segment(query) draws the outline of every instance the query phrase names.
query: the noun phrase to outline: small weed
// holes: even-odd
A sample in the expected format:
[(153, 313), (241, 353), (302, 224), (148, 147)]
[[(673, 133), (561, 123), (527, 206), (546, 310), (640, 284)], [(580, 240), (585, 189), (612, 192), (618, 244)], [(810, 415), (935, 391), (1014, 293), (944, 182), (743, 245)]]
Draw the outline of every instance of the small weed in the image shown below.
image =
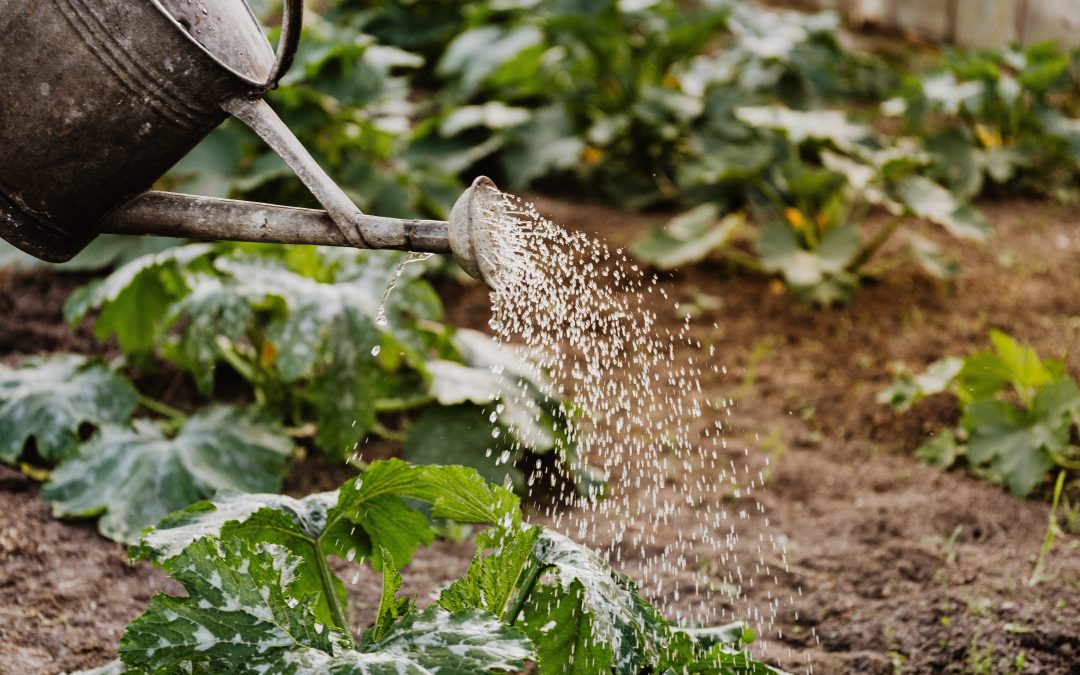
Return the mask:
[(994, 660), (994, 649), (990, 646), (982, 646), (979, 644), (980, 636), (978, 633), (973, 638), (970, 646), (967, 650), (965, 657), (965, 668), (963, 672), (967, 675), (991, 675), (993, 672)]
[(907, 656), (901, 652), (893, 650), (885, 653), (885, 654), (890, 660), (893, 670), (893, 675), (902, 675), (904, 669), (904, 665), (907, 660)]
[(957, 553), (955, 545), (957, 540), (963, 529), (963, 525), (958, 525), (954, 529), (945, 542), (946, 560), (946, 564), (950, 566), (955, 565)]
[(739, 386), (731, 396), (732, 400), (740, 401), (746, 398), (753, 390), (757, 375), (757, 368), (775, 353), (780, 344), (780, 339), (776, 336), (769, 336), (756, 342), (753, 346)]
[(965, 603), (966, 612), (971, 616), (980, 618), (992, 616), (993, 602), (990, 598), (983, 597), (968, 599)]
[(1054, 489), (1051, 508), (1049, 514), (1045, 538), (1031, 576), (1027, 582), (1030, 587), (1052, 578), (1045, 575), (1045, 567), (1056, 536), (1063, 533), (1057, 518), (1057, 511), (1064, 487), (1066, 474), (1063, 469), (1058, 474)]
[(788, 454), (790, 450), (787, 444), (783, 441), (781, 428), (778, 424), (771, 427), (768, 435), (763, 439), (759, 443), (761, 450), (766, 453), (766, 467), (762, 473), (762, 479), (763, 485), (769, 485), (781, 458)]

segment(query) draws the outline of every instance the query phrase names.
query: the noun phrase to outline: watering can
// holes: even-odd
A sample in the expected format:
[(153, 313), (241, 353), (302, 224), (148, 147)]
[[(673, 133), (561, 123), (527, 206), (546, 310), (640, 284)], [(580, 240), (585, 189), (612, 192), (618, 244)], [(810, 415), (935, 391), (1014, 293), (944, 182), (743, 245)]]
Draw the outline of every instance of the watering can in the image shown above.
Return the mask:
[[(17, 247), (51, 263), (68, 260), (101, 233), (156, 235), (196, 239), (315, 244), (453, 254), (467, 272), (492, 286), (496, 270), (492, 228), (499, 219), (500, 193), (490, 180), (480, 176), (456, 201), (449, 222), (365, 216), (305, 150), (263, 98), (290, 68), (299, 42), (304, 0), (285, 0), (280, 42), (275, 52), (245, 0), (0, 0), (0, 236)], [(246, 124), (280, 155), (318, 200), (325, 211), (148, 191), (153, 183), (231, 114)]]

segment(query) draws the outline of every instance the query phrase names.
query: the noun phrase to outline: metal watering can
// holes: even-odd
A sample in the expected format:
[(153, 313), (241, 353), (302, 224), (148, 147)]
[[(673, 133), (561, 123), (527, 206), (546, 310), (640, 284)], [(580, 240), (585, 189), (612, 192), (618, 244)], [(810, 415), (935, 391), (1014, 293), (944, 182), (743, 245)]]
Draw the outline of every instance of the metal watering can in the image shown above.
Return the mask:
[[(0, 236), (24, 251), (52, 263), (68, 260), (101, 233), (157, 235), (196, 239), (318, 244), (453, 254), (467, 272), (490, 285), (498, 267), (491, 234), (503, 201), (491, 180), (480, 176), (457, 201), (449, 222), (387, 218), (364, 215), (311, 157), (262, 97), (277, 84), (293, 62), (300, 36), (304, 0), (285, 0), (281, 36), (276, 54), (245, 0), (0, 0)], [(277, 152), (327, 210), (323, 211), (148, 191), (152, 184), (231, 114), (245, 123)]]

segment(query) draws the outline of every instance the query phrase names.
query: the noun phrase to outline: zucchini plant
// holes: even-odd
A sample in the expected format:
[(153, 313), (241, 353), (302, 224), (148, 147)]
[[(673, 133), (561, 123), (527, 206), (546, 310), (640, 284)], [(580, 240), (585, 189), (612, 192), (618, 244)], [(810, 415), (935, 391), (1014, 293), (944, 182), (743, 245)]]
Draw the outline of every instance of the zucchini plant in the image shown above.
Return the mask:
[[(777, 273), (798, 296), (823, 306), (849, 301), (876, 252), (901, 228), (907, 218), (921, 218), (942, 227), (950, 236), (984, 242), (990, 229), (980, 212), (956, 199), (943, 185), (926, 176), (927, 157), (906, 142), (888, 140), (836, 110), (801, 111), (775, 105), (739, 107), (732, 113), (764, 151), (769, 166), (742, 177), (748, 206), (758, 227), (748, 230), (744, 216), (729, 214), (720, 219), (721, 205), (699, 207), (652, 231), (633, 245), (632, 252), (640, 259), (660, 269), (671, 269), (715, 256), (752, 271)], [(931, 241), (903, 230), (913, 257), (929, 274), (948, 279), (954, 269)], [(892, 218), (871, 236), (861, 234), (867, 217), (873, 208), (885, 210)]]
[(975, 353), (963, 359), (950, 357), (931, 364), (924, 373), (918, 375), (899, 365), (894, 383), (879, 395), (879, 401), (902, 412), (926, 396), (942, 393), (954, 395), (961, 405), (962, 415), (958, 426), (941, 432), (915, 451), (919, 458), (941, 468), (949, 468), (964, 457), (973, 473), (1005, 486), (1014, 494), (1023, 498), (1047, 483), (1050, 472), (1073, 473), (1080, 471), (1080, 444), (1076, 441), (1080, 422), (1080, 391), (1075, 380), (1068, 376), (1063, 361), (1040, 358), (1035, 351), (1000, 331), (992, 331), (990, 337), (994, 350)]
[[(779, 673), (748, 656), (742, 647), (754, 637), (742, 623), (715, 629), (682, 630), (670, 624), (637, 594), (634, 584), (588, 549), (552, 531), (523, 523), (517, 497), (503, 487), (487, 484), (477, 473), (459, 466), (428, 467), (392, 460), (376, 463), (337, 490), (297, 499), (277, 495), (225, 493), (173, 514), (145, 532), (130, 552), (133, 559), (147, 558), (185, 586), (187, 597), (156, 595), (142, 615), (131, 622), (119, 643), (119, 660), (92, 673), (206, 672), (259, 673), (470, 673), (522, 671), (531, 661), (540, 673)], [(401, 570), (419, 547), (433, 540), (427, 517), (413, 506), (416, 501), (430, 505), (432, 517), (492, 525), (478, 537), (478, 551), (465, 575), (443, 588), (435, 603), (421, 610), (412, 599), (398, 597)], [(327, 564), (327, 555), (364, 563), (383, 573), (382, 596), (373, 622), (355, 637), (348, 619), (344, 586)]]
[(932, 158), (934, 172), (960, 199), (969, 199), (993, 187), (999, 190), (1018, 190), (1067, 198), (1076, 197), (1075, 179), (1080, 173), (1080, 116), (1074, 99), (1080, 82), (1070, 58), (1053, 43), (1040, 43), (1024, 49), (1012, 48), (1002, 51), (976, 50), (953, 50), (948, 52), (940, 67), (925, 75), (908, 77), (900, 89), (899, 96), (882, 104), (885, 113), (900, 117), (907, 132), (920, 136)]

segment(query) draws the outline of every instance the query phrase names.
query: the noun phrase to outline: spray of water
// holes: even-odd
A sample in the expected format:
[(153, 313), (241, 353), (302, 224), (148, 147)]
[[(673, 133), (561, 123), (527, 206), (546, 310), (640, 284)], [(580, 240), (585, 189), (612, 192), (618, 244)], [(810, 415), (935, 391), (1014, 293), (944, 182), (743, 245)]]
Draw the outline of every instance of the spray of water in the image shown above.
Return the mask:
[[(645, 275), (627, 255), (586, 234), (568, 231), (539, 216), (533, 205), (504, 194), (488, 215), (494, 219), (493, 242), (500, 263), (492, 285), (493, 314), (490, 323), (498, 341), (523, 345), (526, 356), (553, 374), (557, 393), (587, 413), (569, 430), (579, 449), (580, 461), (606, 469), (611, 482), (602, 500), (561, 492), (563, 503), (546, 507), (546, 523), (605, 553), (611, 561), (642, 582), (642, 589), (670, 618), (686, 623), (712, 624), (738, 619), (750, 621), (762, 638), (757, 649), (766, 650), (782, 602), (793, 605), (794, 598), (779, 598), (777, 573), (786, 568), (785, 554), (771, 533), (745, 542), (739, 535), (745, 521), (761, 519), (756, 531), (768, 534), (767, 518), (756, 493), (764, 488), (764, 475), (751, 468), (748, 449), (728, 448), (724, 433), (732, 411), (730, 401), (710, 398), (702, 383), (722, 379), (726, 372), (714, 346), (705, 347), (694, 335), (689, 317), (677, 329), (661, 328), (657, 311), (672, 311), (672, 303), (654, 276)], [(545, 487), (530, 483), (531, 492)]]

